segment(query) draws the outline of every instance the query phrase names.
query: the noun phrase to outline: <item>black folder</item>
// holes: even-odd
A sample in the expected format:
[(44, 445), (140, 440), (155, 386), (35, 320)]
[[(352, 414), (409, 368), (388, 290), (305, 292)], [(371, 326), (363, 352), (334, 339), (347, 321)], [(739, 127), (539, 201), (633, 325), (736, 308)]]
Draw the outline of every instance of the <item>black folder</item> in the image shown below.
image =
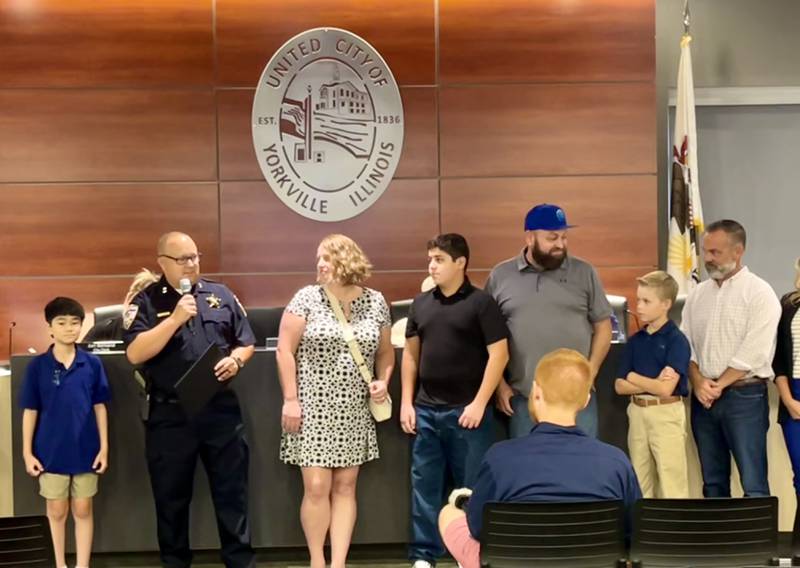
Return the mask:
[(216, 344), (212, 342), (203, 354), (177, 382), (175, 386), (179, 401), (187, 415), (191, 417), (199, 413), (224, 386), (215, 375), (214, 368), (219, 361), (225, 357)]

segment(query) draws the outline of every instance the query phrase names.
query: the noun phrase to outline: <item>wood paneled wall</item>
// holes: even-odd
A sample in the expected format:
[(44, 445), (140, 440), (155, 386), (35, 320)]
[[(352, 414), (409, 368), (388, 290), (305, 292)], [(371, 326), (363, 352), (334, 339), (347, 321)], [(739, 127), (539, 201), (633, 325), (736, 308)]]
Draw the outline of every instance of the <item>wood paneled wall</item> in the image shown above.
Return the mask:
[[(313, 278), (315, 245), (328, 232), (344, 232), (361, 242), (377, 268), (371, 284), (393, 299), (413, 296), (426, 272), (424, 241), (441, 230), (465, 233), (473, 249), (473, 280), (483, 282), (493, 264), (518, 252), (523, 243), (522, 220), (529, 206), (544, 201), (562, 204), (578, 228), (571, 232), (571, 250), (595, 263), (609, 292), (631, 295), (634, 277), (657, 264), (654, 0), (299, 0), (291, 2), (244, 0), (40, 0), (36, 2), (0, 0), (0, 285), (0, 359), (7, 359), (9, 322), (16, 321), (13, 351), (48, 345), (40, 310), (55, 295), (73, 295), (89, 308), (121, 301), (131, 275), (142, 266), (153, 267), (155, 242), (161, 232), (177, 228), (193, 235), (204, 253), (203, 270), (229, 283), (248, 305), (281, 305)], [(383, 54), (399, 83), (407, 118), (403, 156), (389, 190), (374, 207), (355, 219), (335, 224), (312, 223), (283, 207), (262, 179), (251, 145), (250, 108), (260, 72), (273, 52), (294, 34), (315, 26), (339, 26), (361, 35)]]

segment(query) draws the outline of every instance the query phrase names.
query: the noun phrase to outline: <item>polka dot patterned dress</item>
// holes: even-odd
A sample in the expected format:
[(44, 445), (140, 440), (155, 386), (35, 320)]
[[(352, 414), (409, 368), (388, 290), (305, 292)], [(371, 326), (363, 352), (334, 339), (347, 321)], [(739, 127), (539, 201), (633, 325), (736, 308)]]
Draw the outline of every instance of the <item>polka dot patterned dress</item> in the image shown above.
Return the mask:
[[(302, 413), (301, 431), (297, 433), (283, 433), (279, 458), (286, 463), (306, 467), (344, 468), (356, 466), (379, 457), (375, 423), (368, 409), (368, 388), (357, 368), (343, 336), (342, 329), (321, 286), (313, 285), (299, 290), (285, 310), (306, 319), (305, 329), (296, 353), (298, 392)], [(351, 303), (350, 322), (367, 366), (373, 369), (382, 329), (391, 327), (389, 308), (381, 293), (364, 287), (363, 292)]]

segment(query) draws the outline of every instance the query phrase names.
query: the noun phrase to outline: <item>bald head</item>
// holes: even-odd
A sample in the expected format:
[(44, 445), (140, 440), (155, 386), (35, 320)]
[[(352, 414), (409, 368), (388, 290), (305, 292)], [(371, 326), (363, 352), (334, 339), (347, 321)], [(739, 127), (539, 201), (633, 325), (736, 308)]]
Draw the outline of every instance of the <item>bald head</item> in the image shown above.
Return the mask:
[(157, 249), (158, 257), (157, 261), (170, 285), (177, 289), (180, 287), (180, 281), (185, 278), (189, 279), (193, 284), (197, 282), (200, 275), (199, 265), (200, 257), (196, 244), (186, 233), (174, 231), (163, 234), (159, 239)]
[(157, 254), (161, 255), (164, 254), (169, 254), (168, 249), (173, 245), (178, 243), (187, 241), (193, 245), (195, 245), (194, 241), (192, 240), (190, 236), (184, 233), (176, 231), (173, 231), (162, 234), (158, 241), (157, 248)]

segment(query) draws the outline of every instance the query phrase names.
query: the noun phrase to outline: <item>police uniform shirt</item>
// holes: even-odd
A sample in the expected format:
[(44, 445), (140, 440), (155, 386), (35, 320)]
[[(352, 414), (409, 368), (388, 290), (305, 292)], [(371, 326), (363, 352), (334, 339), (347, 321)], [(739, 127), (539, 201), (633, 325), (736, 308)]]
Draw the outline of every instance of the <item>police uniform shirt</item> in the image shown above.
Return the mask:
[[(191, 294), (195, 296), (198, 313), (188, 323), (181, 326), (160, 352), (143, 365), (155, 391), (173, 395), (175, 383), (205, 351), (210, 344), (215, 343), (227, 356), (234, 347), (254, 345), (255, 338), (243, 309), (233, 293), (222, 284), (202, 278), (192, 287)], [(124, 340), (127, 347), (139, 334), (155, 327), (171, 315), (182, 295), (167, 282), (163, 275), (160, 280), (146, 288), (135, 297), (124, 315)]]
[(470, 532), (475, 539), (480, 538), (484, 505), (488, 502), (570, 501), (622, 500), (629, 515), (635, 502), (641, 498), (641, 492), (631, 462), (621, 450), (588, 436), (577, 427), (566, 427), (540, 421), (527, 436), (498, 443), (492, 446), (483, 459), (467, 508), (467, 521)]

